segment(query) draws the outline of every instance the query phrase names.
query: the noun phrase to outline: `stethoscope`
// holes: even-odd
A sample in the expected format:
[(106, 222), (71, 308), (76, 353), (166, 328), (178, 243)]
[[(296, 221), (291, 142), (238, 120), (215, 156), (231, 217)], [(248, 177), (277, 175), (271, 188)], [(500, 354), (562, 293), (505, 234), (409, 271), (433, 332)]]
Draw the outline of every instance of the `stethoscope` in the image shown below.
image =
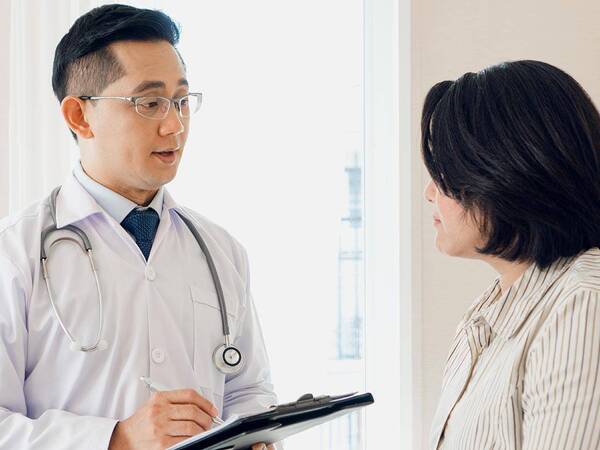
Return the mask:
[[(70, 224), (58, 229), (56, 218), (56, 199), (60, 190), (60, 185), (52, 191), (49, 197), (49, 206), (53, 224), (44, 229), (41, 234), (41, 262), (43, 274), (52, 309), (62, 329), (70, 341), (70, 349), (74, 351), (89, 352), (106, 349), (109, 344), (102, 338), (104, 321), (102, 292), (96, 268), (93, 260), (92, 247), (87, 234), (76, 226)], [(70, 241), (76, 244), (87, 254), (94, 277), (98, 295), (98, 329), (95, 341), (90, 345), (82, 345), (73, 335), (64, 322), (54, 300), (50, 283), (50, 278), (47, 265), (48, 261), (48, 256), (45, 249), (45, 243), (48, 237), (56, 231), (69, 231), (78, 238), (65, 236), (57, 239), (50, 244), (48, 251), (60, 241)], [(218, 297), (224, 339), (224, 343), (218, 346), (213, 353), (213, 361), (217, 369), (224, 374), (234, 374), (240, 371), (242, 367), (242, 352), (230, 342), (230, 333), (226, 307), (222, 286), (212, 257), (204, 241), (190, 220), (177, 210), (176, 212), (193, 235), (205, 256)]]

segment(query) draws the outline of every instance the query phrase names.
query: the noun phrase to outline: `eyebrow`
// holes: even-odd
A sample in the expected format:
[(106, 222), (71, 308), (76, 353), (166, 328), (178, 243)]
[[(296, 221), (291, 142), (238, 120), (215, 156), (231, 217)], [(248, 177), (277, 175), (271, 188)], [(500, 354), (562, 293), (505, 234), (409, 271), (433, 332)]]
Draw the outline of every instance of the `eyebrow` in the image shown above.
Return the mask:
[[(135, 88), (133, 92), (134, 94), (139, 93), (146, 91), (150, 89), (165, 88), (166, 84), (162, 81), (143, 81)], [(177, 86), (189, 86), (188, 79), (182, 78), (178, 80)]]

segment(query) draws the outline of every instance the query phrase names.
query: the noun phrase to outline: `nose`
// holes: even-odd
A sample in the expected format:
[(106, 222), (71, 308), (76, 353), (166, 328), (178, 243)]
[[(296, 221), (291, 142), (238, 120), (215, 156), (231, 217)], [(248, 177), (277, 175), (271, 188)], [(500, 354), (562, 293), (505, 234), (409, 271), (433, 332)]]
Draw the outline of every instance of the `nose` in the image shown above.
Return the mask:
[(185, 130), (185, 126), (182, 118), (178, 109), (175, 105), (171, 105), (171, 107), (166, 117), (162, 120), (160, 125), (159, 132), (162, 136), (175, 135), (182, 134)]
[(435, 195), (437, 190), (437, 188), (433, 180), (430, 180), (426, 186), (424, 192), (424, 196), (427, 201), (431, 203), (433, 203), (435, 199)]

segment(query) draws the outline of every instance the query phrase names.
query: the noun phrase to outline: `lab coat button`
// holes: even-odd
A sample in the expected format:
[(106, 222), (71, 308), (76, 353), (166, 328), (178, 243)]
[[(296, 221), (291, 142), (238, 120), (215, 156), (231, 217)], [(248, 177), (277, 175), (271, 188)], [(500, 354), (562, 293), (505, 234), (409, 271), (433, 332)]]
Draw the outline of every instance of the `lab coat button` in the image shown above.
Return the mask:
[(160, 348), (157, 348), (153, 349), (151, 354), (152, 358), (153, 361), (158, 364), (164, 362), (165, 358), (165, 352)]
[(156, 278), (156, 273), (152, 266), (151, 265), (147, 265), (145, 271), (145, 276), (147, 280), (152, 281)]

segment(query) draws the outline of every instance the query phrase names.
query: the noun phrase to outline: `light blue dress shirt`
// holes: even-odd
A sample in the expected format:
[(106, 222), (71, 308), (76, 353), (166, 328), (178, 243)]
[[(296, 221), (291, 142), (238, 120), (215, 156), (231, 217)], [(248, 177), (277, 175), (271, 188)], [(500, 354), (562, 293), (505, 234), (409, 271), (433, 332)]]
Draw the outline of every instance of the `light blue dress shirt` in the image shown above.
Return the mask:
[(160, 188), (149, 205), (145, 207), (138, 205), (130, 200), (100, 184), (87, 175), (83, 169), (79, 160), (73, 170), (73, 174), (77, 180), (82, 186), (92, 197), (100, 207), (120, 224), (133, 209), (145, 209), (152, 208), (157, 212), (159, 217), (161, 217), (163, 205), (164, 187)]

